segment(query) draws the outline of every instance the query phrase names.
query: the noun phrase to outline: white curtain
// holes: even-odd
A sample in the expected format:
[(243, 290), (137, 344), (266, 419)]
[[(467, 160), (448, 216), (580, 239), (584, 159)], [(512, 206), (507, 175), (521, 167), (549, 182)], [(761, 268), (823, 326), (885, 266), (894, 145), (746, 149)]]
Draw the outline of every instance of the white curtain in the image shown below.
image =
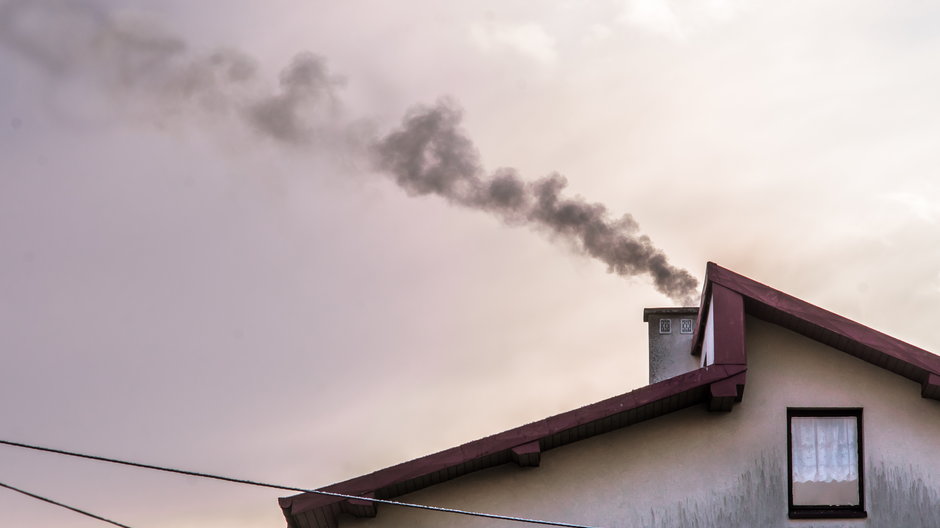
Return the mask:
[(821, 482), (850, 481), (858, 479), (858, 448), (856, 417), (791, 417), (793, 481), (798, 482)]

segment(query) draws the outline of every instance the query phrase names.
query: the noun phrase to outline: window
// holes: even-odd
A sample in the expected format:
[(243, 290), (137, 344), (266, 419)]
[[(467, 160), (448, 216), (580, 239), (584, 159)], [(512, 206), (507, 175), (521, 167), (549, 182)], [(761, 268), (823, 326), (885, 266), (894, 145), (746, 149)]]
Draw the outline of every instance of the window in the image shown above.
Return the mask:
[(829, 408), (801, 409), (789, 408), (788, 416), (789, 518), (865, 518), (863, 486), (863, 458), (862, 409)]

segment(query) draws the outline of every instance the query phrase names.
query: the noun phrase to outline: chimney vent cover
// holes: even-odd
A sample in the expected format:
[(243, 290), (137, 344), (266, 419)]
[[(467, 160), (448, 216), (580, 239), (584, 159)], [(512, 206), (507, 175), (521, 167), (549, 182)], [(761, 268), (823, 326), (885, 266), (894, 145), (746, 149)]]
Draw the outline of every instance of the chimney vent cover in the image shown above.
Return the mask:
[(664, 318), (665, 319), (660, 319), (659, 324), (659, 334), (672, 334), (672, 329), (671, 324), (672, 320)]

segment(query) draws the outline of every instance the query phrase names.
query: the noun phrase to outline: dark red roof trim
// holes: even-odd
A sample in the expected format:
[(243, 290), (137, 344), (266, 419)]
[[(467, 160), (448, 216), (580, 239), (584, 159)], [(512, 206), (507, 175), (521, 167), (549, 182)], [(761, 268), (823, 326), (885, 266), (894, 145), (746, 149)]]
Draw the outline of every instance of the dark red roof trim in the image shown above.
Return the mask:
[[(706, 289), (725, 289), (740, 295), (743, 301), (745, 313), (781, 326), (845, 352), (922, 384), (926, 393), (935, 394), (929, 387), (937, 385), (933, 376), (940, 375), (940, 356), (914, 346), (762, 284), (712, 263), (708, 263), (706, 275)], [(700, 352), (701, 336), (696, 335), (693, 342), (697, 344), (692, 353)], [(703, 300), (703, 307), (707, 307), (707, 300)]]
[[(535, 442), (543, 451), (704, 402), (712, 397), (709, 387), (714, 383), (736, 378), (746, 370), (743, 366), (712, 365), (602, 401), (459, 446), (326, 487), (321, 490), (360, 496), (373, 491), (376, 498), (390, 498), (450, 479), (467, 473), (511, 461), (514, 448), (522, 454), (531, 453)], [(346, 501), (333, 497), (307, 493), (278, 499), (291, 528), (303, 528), (309, 526), (335, 526), (335, 516), (328, 512), (338, 512), (335, 505)]]
[[(621, 395), (433, 454), (319, 489), (352, 495), (388, 499), (489, 467), (514, 461), (521, 465), (537, 466), (543, 451), (702, 403), (715, 411), (728, 411), (743, 397), (746, 375), (745, 314), (772, 322), (921, 383), (923, 397), (940, 399), (940, 357), (778, 291), (709, 262), (691, 353), (700, 353), (704, 337), (704, 323), (714, 309), (714, 364)], [(374, 502), (345, 500), (309, 493), (278, 499), (290, 528), (335, 527), (340, 513), (362, 516), (375, 516)]]
[(514, 447), (511, 450), (511, 457), (514, 462), (523, 467), (528, 466), (534, 467), (540, 465), (541, 446), (539, 441), (534, 441), (529, 443)]
[(745, 324), (744, 302), (741, 295), (729, 289), (717, 284), (713, 284), (711, 290), (711, 308), (714, 312), (712, 316), (714, 320), (714, 349), (715, 357), (714, 364), (725, 364), (746, 365), (746, 347)]

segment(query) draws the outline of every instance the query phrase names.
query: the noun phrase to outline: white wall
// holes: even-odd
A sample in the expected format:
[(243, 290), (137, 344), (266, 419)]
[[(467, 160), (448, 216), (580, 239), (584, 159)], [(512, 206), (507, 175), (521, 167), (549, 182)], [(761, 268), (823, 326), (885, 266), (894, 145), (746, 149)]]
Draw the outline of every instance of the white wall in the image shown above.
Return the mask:
[(709, 307), (705, 327), (705, 333), (702, 344), (701, 359), (701, 366), (713, 365), (714, 361), (714, 303), (713, 299), (709, 299)]
[[(917, 384), (778, 327), (752, 318), (747, 320), (749, 369), (744, 401), (727, 414), (711, 413), (699, 406), (543, 453), (540, 468), (523, 468), (507, 465), (479, 472), (400, 498), (406, 501), (608, 527), (734, 527), (769, 526), (792, 527), (940, 527), (940, 455), (936, 451), (940, 434), (940, 402), (920, 398)], [(786, 408), (790, 406), (864, 407), (866, 520), (792, 521), (787, 519), (786, 470)], [(342, 518), (341, 526), (481, 527), (514, 524), (382, 506), (376, 519)]]

